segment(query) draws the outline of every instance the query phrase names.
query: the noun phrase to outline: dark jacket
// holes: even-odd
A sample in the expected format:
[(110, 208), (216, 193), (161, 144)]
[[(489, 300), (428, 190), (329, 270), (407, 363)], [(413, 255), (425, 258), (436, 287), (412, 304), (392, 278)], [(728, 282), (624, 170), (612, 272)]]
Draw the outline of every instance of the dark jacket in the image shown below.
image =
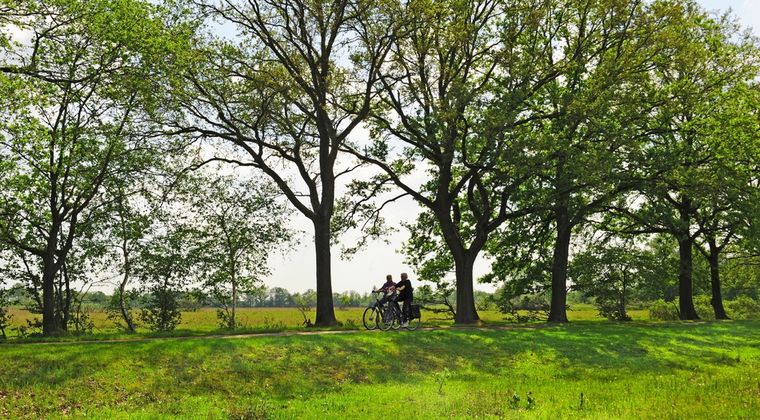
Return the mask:
[(404, 290), (399, 291), (399, 295), (398, 300), (400, 301), (411, 300), (413, 297), (413, 289), (410, 280), (406, 279), (407, 280), (402, 280), (395, 284), (395, 286), (397, 289), (403, 286), (405, 286)]

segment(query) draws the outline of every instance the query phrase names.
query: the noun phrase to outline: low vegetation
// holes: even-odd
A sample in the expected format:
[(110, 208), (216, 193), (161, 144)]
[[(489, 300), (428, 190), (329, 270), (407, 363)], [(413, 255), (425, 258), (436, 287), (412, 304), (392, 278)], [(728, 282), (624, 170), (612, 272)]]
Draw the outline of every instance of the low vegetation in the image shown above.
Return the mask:
[(67, 416), (105, 418), (169, 416), (215, 418), (376, 418), (387, 410), (403, 409), (405, 417), (613, 418), (637, 418), (655, 415), (659, 418), (753, 418), (760, 409), (760, 321), (740, 321), (672, 323), (616, 323), (577, 321), (567, 325), (540, 325), (495, 329), (458, 329), (385, 333), (375, 332), (281, 337), (164, 339), (121, 343), (65, 343), (0, 345), (0, 356), (4, 362), (0, 377), (0, 416), (19, 418)]

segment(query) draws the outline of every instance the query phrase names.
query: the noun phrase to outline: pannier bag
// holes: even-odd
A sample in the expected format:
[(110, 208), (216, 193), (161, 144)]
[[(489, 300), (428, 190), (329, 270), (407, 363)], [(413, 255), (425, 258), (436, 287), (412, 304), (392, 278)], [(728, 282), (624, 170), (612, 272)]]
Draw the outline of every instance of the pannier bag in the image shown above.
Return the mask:
[(413, 319), (421, 319), (420, 306), (416, 304), (412, 304), (410, 307), (411, 317)]

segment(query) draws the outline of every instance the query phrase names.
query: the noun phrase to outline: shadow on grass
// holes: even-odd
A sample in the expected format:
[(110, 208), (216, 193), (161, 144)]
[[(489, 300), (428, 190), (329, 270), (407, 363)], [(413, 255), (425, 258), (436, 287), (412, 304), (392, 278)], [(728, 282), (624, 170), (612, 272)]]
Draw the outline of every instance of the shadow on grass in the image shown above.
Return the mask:
[(285, 399), (335, 391), (348, 384), (375, 384), (416, 382), (445, 368), (456, 371), (459, 379), (476, 379), (483, 376), (508, 374), (522, 363), (555, 365), (555, 378), (572, 379), (593, 376), (604, 379), (610, 372), (655, 373), (676, 369), (691, 369), (699, 365), (736, 364), (738, 359), (730, 354), (736, 348), (760, 346), (760, 321), (733, 321), (727, 322), (669, 323), (603, 323), (595, 322), (510, 329), (458, 329), (410, 332), (406, 331), (360, 333), (348, 335), (322, 335), (267, 337), (244, 339), (203, 338), (183, 340), (145, 341), (118, 343), (95, 343), (48, 346), (0, 346), (3, 368), (0, 372), (0, 390), (34, 386), (55, 388), (61, 386), (76, 387), (93, 380), (159, 395), (254, 395)]

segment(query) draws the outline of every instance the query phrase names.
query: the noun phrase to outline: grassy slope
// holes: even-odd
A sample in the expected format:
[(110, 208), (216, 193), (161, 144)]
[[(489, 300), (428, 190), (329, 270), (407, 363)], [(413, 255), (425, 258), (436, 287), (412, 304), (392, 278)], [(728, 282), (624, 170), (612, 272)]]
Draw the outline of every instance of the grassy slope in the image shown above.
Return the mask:
[[(449, 330), (381, 333), (367, 332), (338, 335), (215, 339), (158, 340), (145, 342), (81, 344), (0, 344), (0, 417), (66, 415), (151, 417), (155, 416), (216, 417), (379, 417), (389, 410), (407, 417), (563, 417), (754, 418), (760, 410), (760, 321), (731, 321), (703, 323), (649, 323), (621, 324), (580, 321), (567, 326), (518, 327), (511, 330)], [(508, 406), (513, 392), (523, 397), (517, 410)], [(530, 391), (536, 407), (526, 410), (526, 395)], [(442, 378), (442, 394), (437, 389)], [(452, 374), (447, 380), (444, 368)]]

